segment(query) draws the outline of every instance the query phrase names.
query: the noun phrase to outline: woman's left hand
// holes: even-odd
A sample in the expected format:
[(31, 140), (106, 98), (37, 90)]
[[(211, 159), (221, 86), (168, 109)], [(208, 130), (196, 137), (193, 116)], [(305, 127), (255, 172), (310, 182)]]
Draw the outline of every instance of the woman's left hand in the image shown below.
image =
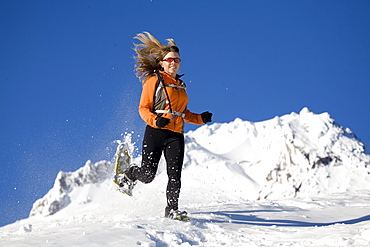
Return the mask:
[(203, 122), (206, 123), (212, 122), (212, 118), (213, 114), (207, 111), (205, 113), (204, 111), (201, 115)]

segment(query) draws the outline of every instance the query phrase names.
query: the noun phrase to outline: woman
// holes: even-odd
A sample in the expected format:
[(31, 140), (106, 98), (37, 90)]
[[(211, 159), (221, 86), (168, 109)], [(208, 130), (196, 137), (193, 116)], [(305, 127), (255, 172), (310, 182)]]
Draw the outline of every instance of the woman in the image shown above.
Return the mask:
[(187, 109), (188, 97), (186, 91), (185, 84), (177, 73), (179, 72), (181, 62), (179, 50), (173, 39), (168, 39), (168, 46), (163, 45), (148, 32), (143, 32), (134, 37), (143, 43), (141, 44), (135, 44), (136, 60), (135, 68), (137, 77), (142, 81), (143, 86), (139, 108), (139, 113), (141, 117), (147, 124), (143, 140), (142, 151), (142, 163), (140, 167), (134, 165), (128, 168), (125, 174), (131, 183), (137, 180), (147, 184), (154, 180), (162, 153), (164, 154), (167, 166), (168, 181), (166, 194), (167, 200), (167, 205), (165, 211), (165, 217), (181, 219), (187, 213), (178, 211), (178, 202), (181, 185), (181, 176), (184, 154), (184, 121), (191, 123), (200, 125), (212, 121), (212, 114), (208, 112), (204, 112), (200, 114), (193, 113)]

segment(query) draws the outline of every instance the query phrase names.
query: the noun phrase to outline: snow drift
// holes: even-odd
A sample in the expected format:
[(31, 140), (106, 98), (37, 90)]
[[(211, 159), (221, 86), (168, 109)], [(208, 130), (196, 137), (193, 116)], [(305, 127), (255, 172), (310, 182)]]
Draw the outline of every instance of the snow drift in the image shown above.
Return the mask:
[[(190, 131), (185, 135), (186, 145), (186, 151), (183, 174), (183, 193), (192, 193), (192, 198), (182, 200), (189, 204), (194, 201), (214, 202), (226, 196), (230, 200), (244, 200), (277, 199), (314, 196), (320, 194), (366, 189), (370, 187), (370, 155), (365, 154), (364, 145), (349, 129), (339, 126), (327, 113), (315, 114), (304, 108), (299, 114), (295, 113), (256, 123), (237, 119), (229, 123), (217, 123), (201, 127), (194, 131)], [(60, 172), (57, 177), (54, 186), (45, 196), (34, 203), (30, 216), (43, 215), (51, 215), (69, 206), (77, 203), (72, 195), (80, 195), (79, 191), (88, 186), (94, 186), (102, 193), (110, 190), (113, 165), (110, 161), (102, 161), (92, 164), (89, 160), (85, 166), (74, 172)], [(161, 165), (156, 178), (157, 184), (166, 183), (166, 175), (163, 171), (165, 161), (161, 160)], [(154, 189), (147, 191), (148, 195), (155, 193), (162, 193), (164, 198), (161, 186), (152, 185)], [(79, 207), (90, 202), (91, 198), (87, 196), (77, 202)], [(142, 190), (141, 197), (145, 192), (144, 186), (138, 185), (134, 192)], [(141, 157), (136, 157), (133, 161), (139, 164)], [(126, 141), (130, 141), (129, 136)]]

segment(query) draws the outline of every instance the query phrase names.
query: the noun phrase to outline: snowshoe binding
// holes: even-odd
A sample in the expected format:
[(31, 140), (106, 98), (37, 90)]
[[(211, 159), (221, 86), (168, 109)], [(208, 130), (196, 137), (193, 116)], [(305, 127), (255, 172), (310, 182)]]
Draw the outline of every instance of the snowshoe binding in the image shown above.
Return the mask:
[(130, 196), (132, 196), (132, 191), (134, 187), (136, 184), (136, 182), (129, 179), (127, 175), (124, 173), (115, 176), (115, 182), (117, 186), (117, 189), (121, 192)]

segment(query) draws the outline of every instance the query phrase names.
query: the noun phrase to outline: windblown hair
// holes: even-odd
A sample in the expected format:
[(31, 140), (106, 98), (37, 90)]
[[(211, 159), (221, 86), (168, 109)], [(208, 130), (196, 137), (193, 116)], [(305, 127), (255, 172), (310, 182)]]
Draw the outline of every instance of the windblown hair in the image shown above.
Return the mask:
[(137, 54), (134, 58), (136, 61), (135, 65), (136, 75), (140, 80), (143, 83), (150, 77), (153, 75), (155, 70), (163, 70), (159, 62), (162, 61), (165, 56), (170, 52), (175, 52), (179, 53), (179, 49), (176, 45), (173, 39), (167, 39), (168, 45), (166, 46), (162, 44), (152, 35), (148, 32), (139, 33), (135, 38), (143, 43), (140, 44), (135, 44), (134, 50)]

